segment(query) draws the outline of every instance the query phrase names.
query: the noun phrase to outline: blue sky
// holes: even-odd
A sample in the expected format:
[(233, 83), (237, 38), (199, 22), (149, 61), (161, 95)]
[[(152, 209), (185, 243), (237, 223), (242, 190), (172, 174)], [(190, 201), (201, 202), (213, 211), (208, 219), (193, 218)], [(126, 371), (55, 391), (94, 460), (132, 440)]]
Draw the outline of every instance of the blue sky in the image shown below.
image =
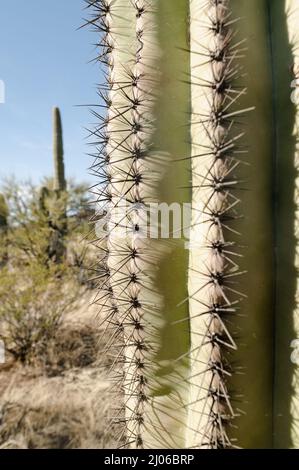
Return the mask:
[(86, 28), (76, 31), (83, 22), (83, 18), (87, 16), (84, 0), (0, 0), (0, 80), (4, 81), (6, 89), (6, 103), (0, 105), (0, 179), (14, 174), (19, 179), (30, 178), (37, 183), (43, 176), (52, 174), (52, 148), (51, 109), (55, 104), (61, 108), (64, 130), (65, 160), (67, 176), (74, 177), (79, 181), (93, 181), (86, 171), (92, 160), (85, 154), (91, 150), (86, 143), (87, 132), (83, 128), (89, 126), (93, 119), (87, 109), (75, 105), (96, 103), (96, 83), (102, 81), (98, 64), (88, 63), (95, 55), (94, 45), (97, 36)]

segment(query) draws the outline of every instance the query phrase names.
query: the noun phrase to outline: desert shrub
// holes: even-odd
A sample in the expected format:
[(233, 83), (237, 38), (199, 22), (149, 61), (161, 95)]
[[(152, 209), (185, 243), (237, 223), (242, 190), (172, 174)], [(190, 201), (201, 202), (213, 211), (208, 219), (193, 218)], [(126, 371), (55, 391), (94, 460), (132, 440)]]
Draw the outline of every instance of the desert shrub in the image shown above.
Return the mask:
[[(71, 181), (68, 185), (68, 189), (58, 200), (51, 196), (53, 183), (51, 179), (44, 180), (42, 188), (29, 183), (20, 183), (12, 179), (3, 184), (1, 190), (7, 203), (5, 234), (3, 229), (0, 238), (0, 259), (2, 251), (6, 254), (7, 261), (0, 268), (0, 338), (5, 341), (7, 351), (14, 357), (24, 363), (43, 363), (47, 369), (59, 370), (67, 366), (68, 361), (74, 363), (74, 357), (70, 360), (71, 353), (67, 348), (68, 342), (64, 350), (53, 341), (60, 337), (60, 330), (64, 314), (71, 310), (84, 289), (93, 287), (93, 283), (89, 281), (90, 273), (88, 268), (92, 261), (90, 253), (92, 247), (84, 238), (88, 237), (88, 212), (86, 208), (88, 203), (87, 188), (84, 184), (79, 185)], [(67, 207), (68, 230), (63, 239), (68, 251), (58, 265), (51, 255), (51, 248), (57, 231), (55, 227), (59, 225), (63, 207)], [(73, 332), (72, 342), (77, 334), (77, 350), (82, 352), (83, 347), (77, 333)], [(78, 361), (84, 362), (82, 356)]]
[(57, 198), (52, 190), (53, 184), (52, 179), (44, 179), (41, 185), (34, 185), (30, 181), (24, 182), (19, 182), (12, 178), (3, 182), (1, 186), (1, 191), (7, 203), (8, 209), (8, 222), (11, 248), (21, 251), (27, 257), (40, 257), (43, 262), (49, 255), (49, 244), (56, 227), (66, 223), (61, 219), (61, 214), (66, 210), (65, 215), (67, 219), (68, 231), (67, 229), (66, 244), (74, 235), (80, 234), (87, 238), (90, 231), (89, 219), (92, 217), (93, 212), (90, 207), (90, 203), (88, 193), (88, 186), (82, 183), (80, 184), (70, 180), (66, 191)]
[(43, 347), (42, 354), (37, 355), (35, 359), (35, 366), (43, 370), (46, 375), (51, 377), (63, 374), (65, 371), (77, 368), (79, 369), (91, 366), (96, 363), (99, 355), (100, 346), (98, 340), (98, 335), (96, 330), (90, 326), (78, 323), (68, 323), (61, 326)]
[[(22, 268), (24, 264), (34, 261), (42, 265), (49, 265), (56, 260), (58, 252), (60, 261), (67, 264), (79, 282), (89, 288), (94, 287), (93, 283), (88, 281), (91, 276), (89, 268), (93, 261), (91, 255), (92, 247), (88, 240), (93, 237), (89, 221), (92, 215), (88, 207), (87, 186), (70, 181), (68, 185), (68, 191), (60, 194), (59, 199), (52, 191), (52, 179), (44, 179), (42, 188), (29, 183), (19, 183), (12, 179), (5, 182), (2, 189), (9, 207), (8, 230), (0, 232), (0, 256), (2, 251), (13, 266)], [(67, 207), (67, 220), (62, 218), (63, 207)]]
[(61, 266), (44, 266), (39, 263), (35, 262), (23, 266), (22, 270), (14, 269), (10, 266), (0, 271), (0, 337), (5, 343), (7, 351), (17, 359), (23, 362), (31, 362), (38, 356), (43, 354), (49, 340), (54, 337), (61, 324), (63, 316), (74, 304), (77, 290), (71, 288), (72, 279), (68, 270)]

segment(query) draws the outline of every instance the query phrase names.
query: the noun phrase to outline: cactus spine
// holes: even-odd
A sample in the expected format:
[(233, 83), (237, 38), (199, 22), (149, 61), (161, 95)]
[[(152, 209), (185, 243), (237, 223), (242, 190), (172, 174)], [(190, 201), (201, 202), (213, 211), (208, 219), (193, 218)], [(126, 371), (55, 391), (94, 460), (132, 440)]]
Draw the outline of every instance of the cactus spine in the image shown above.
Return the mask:
[[(97, 149), (94, 169), (101, 180), (99, 202), (109, 204), (108, 231), (104, 255), (106, 263), (101, 273), (105, 280), (104, 289), (99, 294), (98, 301), (112, 331), (112, 342), (119, 341), (119, 352), (115, 359), (116, 378), (121, 380), (125, 403), (117, 416), (125, 424), (126, 446), (141, 448), (164, 447), (182, 447), (206, 449), (233, 448), (298, 447), (298, 370), (290, 361), (290, 342), (299, 336), (296, 290), (296, 272), (293, 191), (298, 154), (298, 107), (290, 102), (290, 65), (298, 66), (298, 44), (299, 0), (293, 0), (129, 0), (87, 0), (95, 15), (89, 21), (102, 36), (101, 60), (105, 67), (107, 82), (100, 92), (107, 110), (106, 118), (94, 112), (101, 122), (93, 133)], [(138, 209), (154, 202), (192, 202), (189, 254), (181, 237), (167, 241), (141, 237), (144, 214)], [(124, 238), (121, 230), (131, 227)]]
[(67, 206), (67, 185), (65, 177), (64, 156), (62, 122), (59, 108), (55, 107), (53, 109), (53, 146), (54, 168), (54, 181), (53, 185), (55, 205), (52, 208), (52, 226), (53, 230), (52, 245), (52, 250), (55, 261), (60, 262), (64, 259), (66, 252), (65, 239), (67, 232), (67, 212), (66, 214)]
[(240, 163), (238, 147), (244, 132), (235, 130), (234, 117), (243, 113), (232, 109), (239, 97), (244, 93), (244, 89), (236, 89), (233, 83), (234, 78), (240, 73), (235, 62), (240, 53), (238, 47), (232, 45), (233, 34), (228, 0), (205, 3), (205, 1), (191, 0), (190, 6), (191, 30), (192, 115), (191, 137), (192, 141), (193, 213), (191, 239), (189, 287), (191, 332), (191, 369), (193, 377), (190, 393), (191, 410), (189, 414), (190, 426), (193, 430), (190, 434), (190, 447), (209, 448), (223, 448), (232, 446), (226, 427), (234, 416), (230, 393), (226, 386), (230, 372), (225, 355), (225, 350), (236, 350), (236, 345), (227, 322), (227, 317), (235, 314), (237, 301), (242, 295), (234, 288), (232, 281), (240, 275), (235, 244), (231, 240), (232, 222), (239, 217), (236, 211), (240, 201), (235, 194), (238, 187), (236, 172)]

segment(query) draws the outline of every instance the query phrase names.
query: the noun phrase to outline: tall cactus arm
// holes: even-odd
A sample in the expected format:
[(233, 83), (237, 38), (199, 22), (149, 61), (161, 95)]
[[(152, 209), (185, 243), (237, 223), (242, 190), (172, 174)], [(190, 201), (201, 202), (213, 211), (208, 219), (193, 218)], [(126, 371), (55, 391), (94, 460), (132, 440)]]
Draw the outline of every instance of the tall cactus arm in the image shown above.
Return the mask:
[[(179, 182), (182, 166), (174, 161), (186, 156), (187, 144), (182, 144), (187, 133), (188, 115), (188, 98), (183, 80), (188, 72), (188, 54), (180, 52), (183, 61), (177, 60), (176, 47), (163, 33), (165, 23), (177, 30), (177, 45), (186, 44), (188, 8), (187, 1), (177, 0), (166, 8), (164, 2), (153, 0), (116, 0), (91, 2), (95, 13), (93, 24), (104, 33), (102, 52), (107, 74), (106, 95), (107, 117), (95, 132), (102, 146), (99, 152), (97, 169), (102, 185), (98, 202), (108, 202), (108, 227), (106, 257), (106, 284), (104, 294), (99, 293), (99, 304), (104, 305), (106, 319), (114, 329), (113, 342), (120, 342), (115, 361), (120, 367), (117, 372), (124, 394), (124, 406), (117, 418), (126, 426), (126, 446), (141, 448), (170, 447), (184, 447), (186, 413), (182, 394), (183, 368), (187, 361), (189, 332), (184, 324), (178, 331), (174, 321), (188, 316), (186, 305), (178, 309), (177, 305), (186, 295), (187, 259), (183, 240), (171, 242), (146, 237), (144, 233), (144, 212), (151, 204), (164, 202), (163, 194), (177, 202), (177, 190), (173, 190), (171, 182)], [(158, 134), (155, 123), (161, 119), (162, 113), (169, 121), (164, 123), (165, 135)], [(177, 90), (177, 73), (182, 74), (179, 89), (184, 91), (181, 97)], [(165, 52), (169, 51), (170, 59), (160, 58), (160, 47)], [(188, 172), (184, 171), (186, 184), (188, 184)], [(164, 93), (158, 93), (162, 83)], [(157, 27), (160, 14), (162, 18), (161, 24)], [(173, 281), (171, 290), (169, 284), (170, 276)], [(181, 335), (174, 341), (177, 331)], [(174, 286), (177, 295), (171, 294)]]
[[(111, 54), (113, 62), (112, 71), (111, 107), (107, 125), (109, 141), (108, 145), (111, 198), (108, 244), (109, 253), (108, 258), (109, 282), (113, 295), (113, 302), (119, 330), (123, 343), (119, 358), (123, 363), (123, 372), (122, 385), (125, 401), (125, 419), (127, 431), (127, 445), (138, 448), (151, 447), (150, 441), (159, 441), (161, 432), (155, 434), (151, 428), (151, 416), (150, 409), (152, 405), (151, 389), (154, 378), (154, 361), (153, 356), (159, 340), (159, 320), (154, 319), (161, 311), (163, 303), (155, 282), (155, 272), (159, 257), (152, 247), (153, 258), (149, 259), (151, 245), (143, 232), (144, 214), (145, 205), (156, 200), (156, 188), (159, 178), (155, 159), (159, 161), (159, 155), (153, 155), (150, 147), (153, 131), (153, 109), (156, 92), (156, 77), (152, 73), (157, 54), (155, 23), (153, 19), (155, 2), (143, 1), (115, 2), (113, 9), (122, 8), (118, 18), (114, 15), (112, 26), (116, 24), (119, 29), (115, 44), (115, 55)], [(129, 43), (125, 47), (124, 36)]]
[[(95, 171), (100, 180), (99, 203), (109, 204), (104, 251), (105, 265), (101, 269), (104, 282), (98, 301), (112, 334), (108, 346), (118, 349), (114, 361), (115, 377), (122, 388), (124, 399), (116, 418), (125, 424), (126, 439), (121, 435), (121, 445), (138, 448), (181, 447), (206, 449), (233, 448), (299, 447), (299, 379), (296, 350), (291, 354), (299, 339), (297, 269), (297, 192), (299, 104), (290, 101), (297, 96), (290, 84), (297, 85), (299, 42), (297, 28), (299, 20), (299, 0), (86, 0), (94, 13), (91, 22), (101, 37), (100, 59), (105, 65), (106, 84), (100, 90), (107, 112), (105, 117), (95, 111), (99, 124), (94, 132), (96, 151)], [(189, 246), (181, 234), (163, 239), (164, 226), (150, 219), (150, 234), (159, 227), (158, 238), (149, 237), (147, 222), (154, 203), (181, 205), (192, 200)]]
[[(272, 324), (272, 299), (271, 174), (271, 97), (269, 65), (267, 6), (265, 1), (222, 0), (190, 0), (191, 38), (192, 119), (191, 126), (192, 143), (193, 211), (189, 275), (191, 349), (191, 388), (190, 393), (188, 446), (203, 448), (242, 447), (262, 447), (271, 445), (272, 348), (271, 344)], [(260, 80), (252, 75), (258, 70)], [(245, 299), (250, 293), (250, 303)], [(256, 113), (249, 113), (253, 106)], [(251, 294), (258, 289), (258, 295)]]
[(61, 116), (59, 108), (55, 107), (53, 109), (53, 148), (54, 170), (54, 190), (61, 191), (65, 191), (66, 187), (64, 161), (63, 138)]

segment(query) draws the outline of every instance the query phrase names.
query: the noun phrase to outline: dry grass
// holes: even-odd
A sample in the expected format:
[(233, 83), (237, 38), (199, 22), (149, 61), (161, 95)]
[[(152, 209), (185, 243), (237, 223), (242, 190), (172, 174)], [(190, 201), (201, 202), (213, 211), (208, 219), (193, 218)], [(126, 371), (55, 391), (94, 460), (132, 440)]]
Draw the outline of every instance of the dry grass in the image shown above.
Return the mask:
[[(0, 449), (16, 448), (21, 449), (62, 449), (115, 448), (117, 444), (114, 436), (120, 431), (110, 426), (108, 419), (111, 409), (112, 394), (101, 355), (103, 345), (99, 341), (95, 320), (95, 309), (85, 309), (91, 299), (84, 298), (81, 304), (85, 306), (84, 315), (80, 315), (80, 309), (67, 319), (42, 354), (38, 355), (34, 363), (29, 366), (13, 363), (0, 369)], [(79, 316), (84, 321), (78, 322)]]
[(49, 340), (47, 344), (43, 344), (38, 355), (36, 355), (33, 362), (36, 368), (49, 376), (53, 376), (62, 374), (66, 371), (76, 368), (85, 368), (97, 362), (100, 346), (97, 331), (88, 325), (78, 323), (65, 325), (58, 329), (54, 337)]
[(49, 449), (88, 448), (105, 448), (110, 446), (112, 437), (105, 427), (106, 416), (109, 408), (109, 384), (100, 375), (93, 371), (86, 370), (82, 372), (74, 372), (63, 377), (49, 378), (33, 378), (20, 382), (18, 374), (12, 376), (10, 382), (1, 399), (0, 444), (1, 448)]

